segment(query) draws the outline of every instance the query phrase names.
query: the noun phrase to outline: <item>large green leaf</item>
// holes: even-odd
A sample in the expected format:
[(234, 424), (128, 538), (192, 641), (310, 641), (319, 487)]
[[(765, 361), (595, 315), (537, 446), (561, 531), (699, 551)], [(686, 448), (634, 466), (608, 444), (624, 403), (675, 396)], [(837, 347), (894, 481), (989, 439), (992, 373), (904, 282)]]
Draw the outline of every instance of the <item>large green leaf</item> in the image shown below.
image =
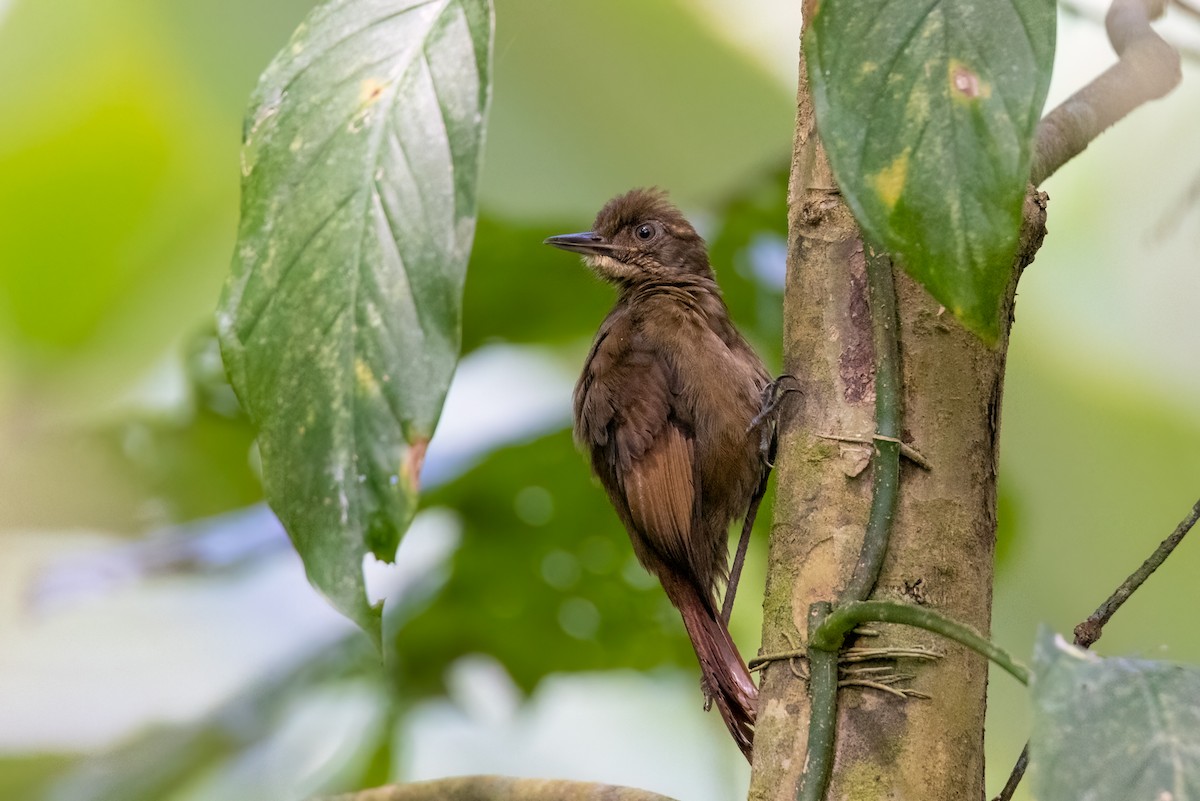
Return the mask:
[(262, 76), (248, 114), (242, 158), (243, 193), (238, 245), (218, 317), (222, 350), (233, 386), (258, 430), (266, 494), (305, 562), (309, 578), (338, 608), (379, 641), (379, 611), (367, 602), (361, 568), (366, 552), (389, 561), (414, 513), (421, 460), (440, 411), (459, 351), (462, 286), (475, 224), (477, 175), (490, 89), (491, 10), (488, 0), (331, 0), (314, 10)]
[(1029, 747), (1034, 795), (1041, 801), (1164, 799), (1183, 801), (1200, 798), (1200, 668), (1155, 661), (1099, 657), (1072, 646), (1045, 630), (1035, 648), (1033, 695), (1035, 721)]
[(1008, 283), (1020, 225), (1023, 197), (1029, 179), (1032, 139), (1049, 84), (1055, 36), (1055, 3), (1050, 0), (822, 0), (804, 42), (820, 134), (841, 189), (867, 237), (888, 250), (936, 299), (985, 340), (994, 341), (1000, 329), (1000, 299)]

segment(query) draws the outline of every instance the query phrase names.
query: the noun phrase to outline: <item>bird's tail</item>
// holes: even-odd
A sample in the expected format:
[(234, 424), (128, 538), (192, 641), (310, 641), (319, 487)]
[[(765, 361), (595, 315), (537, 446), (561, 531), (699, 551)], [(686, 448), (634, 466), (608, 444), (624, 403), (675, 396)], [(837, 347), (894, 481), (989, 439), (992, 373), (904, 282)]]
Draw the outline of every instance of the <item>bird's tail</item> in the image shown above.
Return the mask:
[(758, 692), (746, 665), (732, 640), (726, 625), (719, 617), (712, 603), (707, 602), (693, 583), (680, 577), (663, 575), (661, 579), (669, 599), (679, 609), (701, 667), (705, 692), (715, 703), (731, 735), (747, 759), (751, 758)]

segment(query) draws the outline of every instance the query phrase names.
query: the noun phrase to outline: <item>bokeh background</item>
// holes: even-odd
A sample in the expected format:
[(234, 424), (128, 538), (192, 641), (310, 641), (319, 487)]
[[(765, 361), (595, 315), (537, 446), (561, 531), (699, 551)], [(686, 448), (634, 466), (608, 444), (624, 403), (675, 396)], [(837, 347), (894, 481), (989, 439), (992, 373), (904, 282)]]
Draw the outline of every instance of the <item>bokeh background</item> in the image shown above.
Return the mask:
[[(785, 183), (792, 124), (800, 3), (777, 0), (497, 0), (495, 87), (477, 239), (467, 284), (463, 360), (425, 469), (426, 507), (403, 543), (397, 567), (367, 565), (372, 592), (387, 599), (387, 671), (363, 638), (310, 590), (281, 530), (261, 502), (250, 433), (223, 378), (210, 319), (232, 251), (237, 216), (240, 119), (256, 77), (313, 4), (308, 0), (0, 0), (0, 798), (285, 799), (391, 781), (483, 772), (631, 783), (693, 801), (742, 797), (748, 771), (715, 717), (700, 712), (694, 665), (676, 615), (630, 556), (624, 533), (569, 442), (569, 387), (612, 294), (568, 257), (539, 245), (546, 235), (584, 229), (603, 200), (636, 184), (668, 187), (708, 237), (735, 318), (778, 367)], [(1050, 182), (1050, 237), (1022, 281), (1003, 416), (1001, 516), (994, 637), (1024, 657), (1040, 623), (1068, 633), (1166, 535), (1200, 493), (1200, 76), (1200, 25), (1174, 11), (1163, 28), (1189, 51), (1182, 87), (1107, 133)], [(1097, 651), (1200, 662), (1198, 543), (1189, 541), (1108, 628)], [(1112, 62), (1094, 3), (1078, 2), (1062, 13), (1052, 104)], [(989, 789), (998, 789), (1028, 730), (1026, 695), (1001, 675), (994, 682), (988, 733)], [(734, 620), (744, 652), (757, 649), (764, 541), (759, 537)]]

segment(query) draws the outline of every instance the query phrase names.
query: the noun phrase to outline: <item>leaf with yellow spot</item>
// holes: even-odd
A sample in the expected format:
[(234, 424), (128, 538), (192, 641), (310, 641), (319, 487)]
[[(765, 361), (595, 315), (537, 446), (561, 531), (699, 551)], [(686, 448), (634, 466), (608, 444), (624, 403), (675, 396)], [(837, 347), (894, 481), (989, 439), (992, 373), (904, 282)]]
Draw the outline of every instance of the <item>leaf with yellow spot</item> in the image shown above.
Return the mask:
[(1055, 10), (1054, 0), (822, 0), (805, 35), (804, 48), (820, 134), (841, 190), (867, 238), (885, 250), (962, 322), (986, 341), (993, 342), (1000, 332), (1001, 301), (1011, 275), (1036, 126), (1047, 93), (1054, 48)]
[(390, 561), (415, 512), (420, 466), (442, 406), (459, 352), (462, 291), (475, 224), (477, 183), (490, 87), (492, 12), (489, 0), (329, 0), (315, 9), (263, 74), (248, 111), (243, 149), (242, 213), (235, 258), (217, 315), (222, 351), (233, 386), (258, 430), (266, 495), (303, 559), (310, 581), (338, 608), (379, 642), (381, 611), (368, 603), (362, 571), (366, 554)]
[(870, 182), (881, 200), (889, 209), (895, 206), (903, 190), (907, 174), (910, 149), (905, 149), (892, 163), (871, 177)]

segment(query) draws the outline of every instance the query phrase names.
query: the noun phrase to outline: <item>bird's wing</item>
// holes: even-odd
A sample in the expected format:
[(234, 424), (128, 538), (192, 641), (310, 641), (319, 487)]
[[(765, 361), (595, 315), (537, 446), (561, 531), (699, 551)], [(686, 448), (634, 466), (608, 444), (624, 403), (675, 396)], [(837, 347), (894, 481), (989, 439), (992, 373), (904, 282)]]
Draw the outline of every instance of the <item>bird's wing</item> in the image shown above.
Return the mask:
[(697, 544), (688, 547), (696, 495), (693, 441), (678, 427), (667, 421), (641, 457), (634, 460), (624, 476), (625, 496), (632, 522), (653, 547), (671, 562), (678, 565), (691, 563)]
[(582, 445), (590, 450), (594, 468), (635, 539), (635, 548), (649, 548), (671, 563), (682, 565), (693, 562), (695, 547), (687, 548), (699, 489), (690, 416), (678, 403), (679, 381), (671, 366), (628, 319), (607, 320), (588, 360), (576, 392), (576, 435)]

